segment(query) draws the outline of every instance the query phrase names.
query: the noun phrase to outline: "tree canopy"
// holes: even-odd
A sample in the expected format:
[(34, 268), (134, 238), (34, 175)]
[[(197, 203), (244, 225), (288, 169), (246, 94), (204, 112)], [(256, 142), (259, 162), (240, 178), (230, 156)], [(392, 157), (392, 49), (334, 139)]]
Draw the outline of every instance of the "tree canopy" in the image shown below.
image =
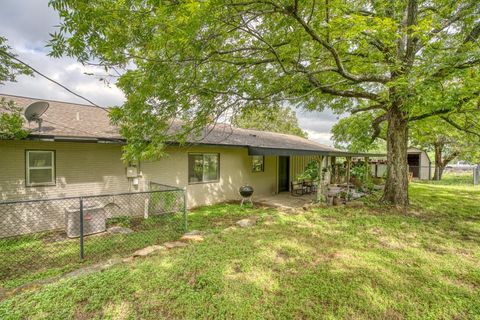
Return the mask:
[(24, 65), (13, 59), (15, 56), (11, 51), (11, 47), (7, 43), (7, 38), (0, 36), (0, 85), (4, 84), (4, 82), (9, 81), (11, 82), (16, 81), (16, 77), (21, 74), (26, 74), (30, 75), (32, 74), (31, 70), (25, 67)]
[[(369, 113), (374, 136), (378, 133), (380, 124), (386, 123), (388, 160), (387, 180), (384, 201), (402, 205), (408, 204), (406, 158), (409, 122), (460, 109), (459, 101), (469, 100), (478, 95), (478, 87), (473, 77), (478, 80), (479, 48), (477, 40), (480, 34), (479, 7), (476, 1), (466, 0), (393, 1), (343, 0), (316, 1), (278, 0), (145, 1), (141, 0), (53, 0), (49, 3), (58, 11), (62, 21), (59, 32), (52, 35), (52, 56), (70, 55), (84, 62), (94, 58), (107, 67), (123, 67), (127, 70), (117, 82), (127, 97), (126, 104), (112, 112), (113, 121), (119, 124), (128, 144), (125, 149), (125, 157), (154, 157), (169, 138), (167, 132), (173, 117), (185, 120), (184, 135), (222, 117), (228, 110), (246, 108), (261, 104), (266, 106), (285, 101), (308, 110), (330, 108), (339, 113)], [(446, 83), (457, 83), (446, 90)]]
[(13, 140), (26, 138), (28, 135), (28, 131), (24, 129), (23, 125), (24, 123), (24, 118), (20, 108), (19, 108), (11, 101), (7, 101), (4, 97), (0, 101), (0, 140), (5, 139), (9, 139)]
[(296, 135), (302, 137), (307, 138), (307, 133), (300, 128), (295, 112), (295, 111), (288, 107), (284, 107), (276, 105), (268, 108), (262, 108), (258, 106), (242, 109), (239, 113), (234, 115), (231, 120), (233, 125), (242, 128), (282, 133)]
[[(437, 181), (441, 179), (445, 168), (448, 164), (456, 158), (471, 161), (475, 163), (480, 162), (480, 151), (478, 147), (480, 143), (480, 131), (470, 127), (467, 130), (465, 124), (462, 126), (455, 127), (450, 124), (450, 119), (446, 121), (440, 117), (431, 117), (417, 122), (411, 131), (411, 141), (412, 145), (417, 146), (423, 149), (434, 153), (435, 170), (434, 177)], [(472, 111), (473, 115), (468, 116), (471, 120), (480, 118), (479, 112)]]
[[(12, 102), (2, 98), (0, 101), (0, 139), (20, 139), (24, 138), (28, 135), (27, 131), (23, 129), (24, 119), (20, 109)], [(32, 74), (31, 70), (27, 68), (14, 59), (15, 55), (11, 52), (11, 48), (7, 44), (7, 39), (0, 36), (0, 85), (5, 84), (3, 83), (9, 81), (11, 82), (16, 81), (16, 77), (21, 74), (31, 75)]]

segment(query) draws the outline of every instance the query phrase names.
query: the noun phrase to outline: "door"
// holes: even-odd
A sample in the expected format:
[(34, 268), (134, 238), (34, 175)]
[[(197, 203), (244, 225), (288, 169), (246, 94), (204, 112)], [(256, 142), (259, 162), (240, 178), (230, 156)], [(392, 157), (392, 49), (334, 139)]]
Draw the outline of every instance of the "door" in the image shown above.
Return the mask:
[(288, 191), (289, 191), (289, 157), (287, 156), (279, 156), (278, 161), (278, 188), (279, 192)]
[(409, 171), (410, 172), (412, 173), (414, 178), (419, 178), (420, 166), (420, 154), (408, 154), (407, 157), (408, 161)]

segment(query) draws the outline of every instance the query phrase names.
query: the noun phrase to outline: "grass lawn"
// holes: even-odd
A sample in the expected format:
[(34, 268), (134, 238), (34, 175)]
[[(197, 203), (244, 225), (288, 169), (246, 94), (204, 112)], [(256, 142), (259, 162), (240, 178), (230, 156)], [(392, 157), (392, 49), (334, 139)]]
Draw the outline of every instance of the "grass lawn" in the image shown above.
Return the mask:
[[(410, 188), (412, 207), (407, 214), (390, 208), (374, 205), (357, 208), (337, 207), (319, 208), (299, 214), (285, 214), (272, 209), (243, 209), (235, 205), (218, 205), (197, 210), (190, 214), (190, 228), (207, 231), (204, 242), (191, 245), (185, 248), (161, 252), (157, 255), (114, 267), (103, 272), (58, 282), (0, 301), (0, 319), (29, 319), (106, 318), (110, 319), (241, 318), (261, 318), (278, 319), (307, 318), (402, 319), (406, 318), (455, 319), (479, 319), (480, 313), (480, 187), (413, 183)], [(248, 216), (259, 216), (257, 226), (245, 229), (234, 228), (223, 230), (239, 219)]]
[(184, 229), (181, 214), (170, 214), (159, 216), (152, 216), (147, 219), (139, 218), (125, 218), (120, 221), (114, 221), (113, 225), (132, 228), (134, 232), (127, 234), (112, 234), (104, 233), (85, 237), (84, 248), (85, 260), (80, 259), (80, 247), (79, 238), (68, 239), (64, 232), (53, 231), (9, 238), (0, 239), (0, 288), (10, 289), (30, 282), (55, 276), (107, 259), (128, 254), (146, 246), (176, 239), (183, 234)]

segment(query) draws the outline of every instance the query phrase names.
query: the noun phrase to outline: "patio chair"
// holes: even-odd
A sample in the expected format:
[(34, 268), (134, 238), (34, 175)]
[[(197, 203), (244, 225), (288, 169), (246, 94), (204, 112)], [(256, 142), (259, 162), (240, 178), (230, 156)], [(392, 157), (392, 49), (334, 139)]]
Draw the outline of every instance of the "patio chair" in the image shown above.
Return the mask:
[(304, 181), (303, 183), (304, 191), (306, 194), (310, 194), (314, 192), (314, 188), (315, 188), (313, 181)]
[(294, 196), (302, 196), (305, 192), (305, 188), (303, 182), (291, 182), (291, 195)]

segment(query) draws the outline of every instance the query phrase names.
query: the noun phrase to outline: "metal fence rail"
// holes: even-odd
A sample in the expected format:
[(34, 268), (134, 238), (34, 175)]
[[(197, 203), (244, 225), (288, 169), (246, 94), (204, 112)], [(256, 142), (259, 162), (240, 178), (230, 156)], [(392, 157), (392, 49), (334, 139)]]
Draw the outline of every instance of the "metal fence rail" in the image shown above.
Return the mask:
[(150, 183), (150, 191), (105, 194), (76, 197), (11, 201), (0, 202), (0, 276), (0, 288), (4, 282), (14, 283), (26, 278), (38, 278), (50, 273), (54, 274), (75, 269), (80, 264), (98, 261), (108, 258), (130, 254), (143, 247), (175, 239), (184, 232), (187, 226), (186, 201), (186, 190), (157, 183)]

